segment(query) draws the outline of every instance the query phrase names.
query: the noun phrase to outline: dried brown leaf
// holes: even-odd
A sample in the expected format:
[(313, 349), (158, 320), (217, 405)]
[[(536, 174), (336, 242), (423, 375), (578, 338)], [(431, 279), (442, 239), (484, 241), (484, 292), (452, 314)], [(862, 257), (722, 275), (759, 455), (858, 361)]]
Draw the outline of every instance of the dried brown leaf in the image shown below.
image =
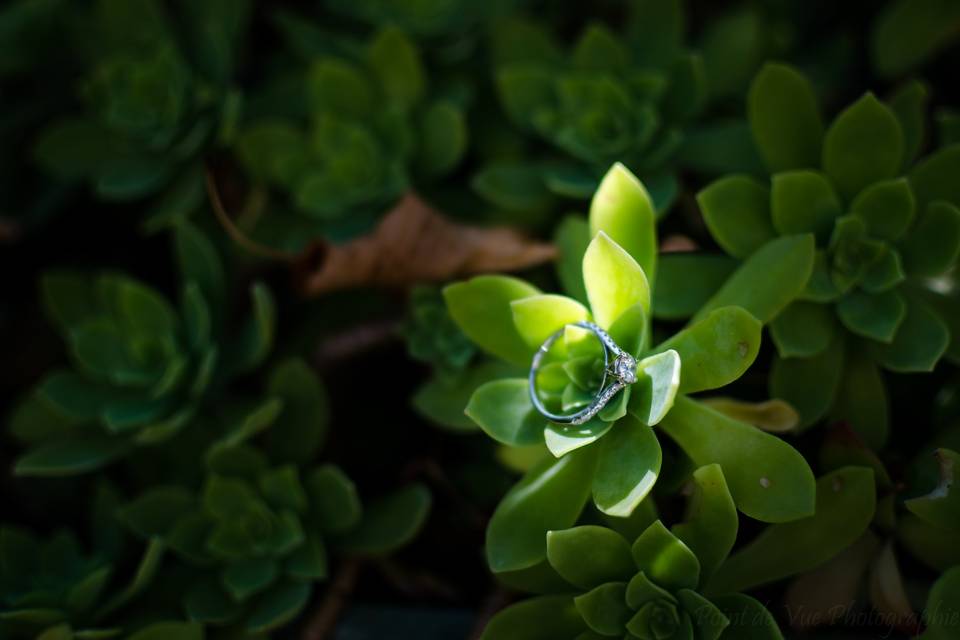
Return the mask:
[(315, 296), (332, 291), (363, 286), (400, 287), (421, 282), (440, 282), (463, 276), (488, 272), (511, 271), (538, 265), (556, 258), (556, 249), (552, 245), (530, 240), (509, 227), (483, 228), (453, 223), (413, 194), (408, 194), (388, 213), (371, 233), (343, 245), (319, 244), (310, 249), (301, 264), (301, 286), (305, 295)]

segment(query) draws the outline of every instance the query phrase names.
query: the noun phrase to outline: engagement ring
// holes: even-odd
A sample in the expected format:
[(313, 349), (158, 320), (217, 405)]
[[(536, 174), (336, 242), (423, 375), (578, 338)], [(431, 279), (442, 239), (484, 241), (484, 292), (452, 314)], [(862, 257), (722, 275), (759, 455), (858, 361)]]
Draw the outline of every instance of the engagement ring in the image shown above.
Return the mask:
[[(545, 340), (533, 357), (529, 378), (529, 388), (531, 400), (538, 411), (554, 423), (580, 425), (592, 419), (621, 390), (637, 381), (637, 363), (633, 356), (621, 349), (608, 334), (596, 324), (586, 321), (582, 321), (566, 325)], [(567, 415), (556, 414), (548, 410), (539, 396), (537, 389), (537, 375), (543, 360), (554, 343), (563, 335), (568, 326), (576, 326), (587, 330), (594, 334), (602, 345), (604, 361), (603, 376), (597, 393), (589, 405), (574, 413)]]

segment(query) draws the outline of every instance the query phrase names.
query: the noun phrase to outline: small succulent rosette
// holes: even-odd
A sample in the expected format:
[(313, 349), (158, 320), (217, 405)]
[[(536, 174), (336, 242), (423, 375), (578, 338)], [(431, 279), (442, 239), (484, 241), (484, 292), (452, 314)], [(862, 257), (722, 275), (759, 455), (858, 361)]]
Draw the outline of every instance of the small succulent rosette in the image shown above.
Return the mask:
[(42, 295), (49, 317), (66, 341), (72, 366), (49, 373), (12, 415), (11, 432), (28, 447), (13, 469), (21, 476), (61, 476), (90, 472), (132, 452), (137, 447), (165, 442), (187, 428), (200, 413), (206, 400), (220, 391), (233, 377), (251, 370), (264, 360), (272, 346), (275, 311), (270, 291), (261, 283), (251, 285), (252, 311), (236, 331), (229, 331), (225, 315), (226, 289), (224, 268), (214, 248), (199, 231), (185, 223), (175, 232), (174, 251), (182, 279), (180, 302), (175, 306), (154, 288), (120, 273), (89, 274), (65, 271), (48, 273), (42, 281)]
[(236, 47), (242, 40), (251, 10), (247, 0), (229, 5), (196, 5), (186, 2), (172, 8), (156, 0), (134, 0), (130, 2), (99, 2), (77, 11), (70, 25), (76, 32), (63, 35), (66, 43), (83, 43), (83, 47), (72, 45), (71, 53), (83, 66), (75, 110), (52, 122), (38, 137), (34, 154), (41, 167), (64, 180), (87, 182), (102, 200), (129, 200), (162, 194), (153, 213), (160, 218), (181, 216), (203, 202), (201, 155), (219, 139), (228, 136), (238, 109), (238, 95), (231, 85)]
[(550, 569), (555, 573), (556, 584), (548, 593), (509, 607), (493, 618), (482, 636), (486, 640), (568, 638), (572, 639), (609, 637), (665, 640), (676, 639), (715, 640), (719, 638), (740, 638), (747, 628), (762, 638), (781, 638), (776, 622), (760, 603), (746, 595), (710, 592), (709, 579), (727, 558), (737, 536), (738, 514), (718, 464), (699, 468), (693, 475), (694, 497), (685, 521), (669, 529), (651, 512), (645, 523), (637, 520), (630, 525), (642, 531), (631, 541), (621, 531), (597, 525), (583, 525), (546, 533), (546, 551)]
[[(516, 19), (497, 24), (491, 36), (496, 86), (500, 102), (513, 124), (532, 138), (523, 162), (516, 162), (516, 139), (505, 137), (503, 157), (497, 157), (496, 139), (486, 144), (491, 156), (490, 162), (474, 177), (474, 187), (482, 196), (502, 208), (520, 213), (534, 209), (549, 210), (555, 197), (587, 199), (594, 193), (605, 171), (615, 161), (620, 161), (640, 175), (651, 191), (658, 213), (665, 213), (678, 194), (676, 158), (686, 124), (698, 114), (706, 99), (707, 85), (701, 57), (684, 46), (684, 11), (680, 1), (632, 3), (620, 34), (599, 23), (591, 23), (583, 31), (570, 52), (558, 45), (559, 37), (540, 25)], [(555, 152), (543, 154), (535, 140), (547, 141)]]
[[(755, 144), (770, 173), (769, 179), (737, 174), (718, 179), (698, 194), (698, 203), (713, 238), (738, 263), (715, 256), (678, 256), (666, 268), (672, 272), (661, 295), (675, 302), (669, 312), (680, 316), (684, 307), (697, 319), (719, 305), (739, 304), (769, 326), (778, 354), (770, 376), (771, 394), (792, 404), (800, 413), (803, 428), (827, 416), (850, 422), (870, 446), (881, 447), (888, 435), (888, 411), (882, 369), (897, 372), (929, 372), (944, 355), (956, 361), (956, 282), (951, 274), (960, 253), (960, 197), (952, 177), (960, 168), (960, 147), (948, 146), (918, 161), (924, 134), (926, 91), (919, 83), (908, 84), (885, 104), (869, 93), (842, 112), (825, 129), (810, 82), (790, 67), (768, 63), (755, 78), (748, 97), (748, 114)], [(703, 284), (692, 293), (681, 291), (683, 274)]]
[[(157, 541), (148, 542), (141, 550), (125, 543), (122, 530), (115, 517), (120, 495), (106, 483), (100, 485), (89, 503), (90, 549), (86, 550), (74, 531), (58, 531), (45, 538), (15, 525), (0, 525), (0, 635), (11, 640), (32, 640), (36, 638), (131, 638), (137, 640), (160, 637), (173, 637), (200, 640), (202, 630), (198, 624), (188, 622), (159, 608), (146, 617), (129, 614), (131, 606), (136, 606), (155, 577), (164, 549)], [(150, 635), (158, 633), (170, 633), (165, 636)]]
[(338, 466), (314, 462), (329, 432), (326, 397), (319, 379), (303, 361), (292, 360), (279, 364), (270, 377), (267, 395), (259, 410), (239, 421), (235, 428), (203, 450), (203, 477), (193, 482), (168, 482), (150, 486), (119, 510), (119, 518), (135, 535), (170, 551), (158, 572), (166, 591), (180, 594), (178, 610), (189, 619), (210, 626), (261, 635), (284, 625), (303, 611), (315, 586), (327, 578), (336, 555), (380, 556), (388, 554), (411, 541), (423, 525), (431, 507), (431, 496), (426, 487), (413, 482), (363, 506), (353, 483)]
[[(429, 85), (426, 63), (416, 43), (397, 27), (384, 27), (363, 44), (330, 36), (330, 50), (322, 56), (313, 52), (307, 61), (256, 92), (257, 104), (279, 106), (262, 114), (255, 109), (242, 126), (236, 144), (239, 159), (252, 180), (281, 196), (271, 203), (271, 213), (252, 231), (266, 240), (291, 247), (300, 247), (320, 233), (333, 240), (344, 240), (367, 229), (409, 188), (422, 187), (456, 168), (468, 145), (464, 102)], [(281, 22), (290, 48), (298, 52), (304, 30), (318, 29), (286, 16)]]
[[(523, 584), (547, 561), (542, 541), (546, 530), (572, 527), (589, 501), (608, 517), (629, 518), (650, 492), (661, 472), (663, 456), (657, 431), (670, 437), (695, 465), (719, 464), (724, 470), (739, 510), (761, 521), (782, 522), (810, 516), (814, 506), (814, 476), (803, 457), (785, 441), (744, 420), (738, 403), (707, 403), (688, 395), (721, 387), (739, 378), (757, 356), (761, 325), (751, 314), (736, 306), (721, 307), (653, 348), (650, 344), (651, 295), (648, 275), (656, 273), (657, 253), (654, 209), (643, 185), (619, 164), (607, 175), (594, 198), (589, 223), (575, 220), (583, 239), (581, 250), (561, 258), (561, 278), (576, 298), (544, 293), (526, 282), (507, 276), (483, 276), (448, 286), (444, 292), (452, 318), (481, 349), (508, 362), (503, 368), (480, 364), (463, 379), (473, 385), (464, 413), (495, 441), (525, 454), (527, 474), (499, 505), (487, 531), (488, 563), (501, 580)], [(598, 415), (581, 425), (559, 424), (547, 419), (533, 405), (527, 374), (535, 351), (555, 332), (563, 331), (540, 370), (535, 385), (543, 403), (568, 412), (584, 405), (597, 392), (596, 379), (604, 364), (588, 334), (569, 324), (592, 319), (637, 360), (637, 382), (620, 392)], [(570, 277), (569, 262), (582, 263), (582, 276)]]

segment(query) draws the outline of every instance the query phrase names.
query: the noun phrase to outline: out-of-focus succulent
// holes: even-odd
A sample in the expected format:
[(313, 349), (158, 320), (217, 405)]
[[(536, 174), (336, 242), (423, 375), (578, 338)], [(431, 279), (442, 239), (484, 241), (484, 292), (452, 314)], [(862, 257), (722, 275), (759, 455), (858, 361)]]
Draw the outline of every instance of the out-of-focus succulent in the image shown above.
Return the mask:
[(233, 377), (258, 365), (268, 355), (273, 339), (274, 309), (271, 294), (260, 282), (251, 286), (252, 312), (240, 327), (233, 327), (226, 313), (225, 273), (215, 249), (198, 230), (185, 224), (175, 233), (175, 252), (183, 280), (178, 308), (156, 290), (128, 276), (116, 273), (94, 275), (63, 271), (50, 273), (44, 278), (42, 295), (49, 315), (67, 344), (72, 367), (49, 373), (13, 416), (11, 428), (15, 436), (30, 447), (17, 463), (15, 472), (21, 475), (67, 475), (95, 470), (139, 446), (160, 443), (188, 427), (209, 397), (217, 393)]
[(252, 179), (280, 191), (285, 204), (265, 219), (262, 232), (278, 243), (300, 245), (320, 233), (339, 240), (367, 229), (405, 190), (424, 184), (455, 169), (467, 147), (467, 128), (461, 106), (456, 100), (437, 93), (437, 87), (430, 85), (420, 50), (401, 30), (390, 26), (379, 31), (364, 45), (332, 39), (329, 51), (288, 72), (282, 87), (296, 87), (276, 98), (286, 100), (289, 117), (253, 115), (241, 131), (237, 145), (240, 160)]
[(401, 329), (407, 343), (408, 351), (413, 358), (431, 365), (441, 375), (454, 375), (467, 367), (476, 352), (474, 345), (463, 333), (450, 316), (440, 291), (433, 287), (423, 285), (415, 287), (411, 292), (406, 319)]
[[(622, 37), (598, 23), (587, 27), (570, 53), (561, 50), (547, 31), (532, 23), (513, 21), (496, 26), (492, 36), (495, 80), (500, 100), (511, 121), (523, 131), (549, 143), (556, 153), (542, 155), (533, 144), (520, 163), (511, 158), (492, 158), (492, 163), (475, 176), (474, 187), (480, 194), (503, 208), (523, 211), (549, 200), (550, 194), (581, 199), (590, 198), (607, 168), (615, 161), (623, 162), (649, 185), (658, 213), (666, 210), (678, 194), (673, 162), (685, 122), (696, 115), (707, 93), (701, 58), (683, 49), (683, 12), (680, 1), (664, 2), (633, 2), (633, 14)], [(531, 161), (531, 155), (543, 160)]]
[(220, 134), (228, 134), (237, 106), (237, 95), (230, 89), (234, 50), (245, 28), (251, 3), (218, 0), (204, 3), (176, 2), (170, 7), (154, 0), (99, 0), (77, 23), (83, 25), (82, 35), (69, 33), (76, 57), (86, 66), (78, 83), (78, 113), (54, 121), (40, 135), (34, 154), (43, 167), (64, 180), (90, 182), (100, 199), (125, 200), (153, 195), (177, 180), (171, 196), (180, 209), (190, 209), (203, 196), (199, 157)]
[[(951, 272), (960, 251), (960, 197), (949, 175), (960, 166), (960, 150), (950, 146), (916, 162), (923, 138), (925, 89), (914, 83), (895, 95), (888, 106), (869, 93), (845, 110), (824, 130), (813, 91), (804, 77), (789, 67), (770, 63), (757, 75), (750, 92), (748, 108), (754, 140), (771, 173), (769, 183), (742, 174), (724, 177), (701, 191), (697, 198), (712, 236), (727, 253), (744, 262), (693, 317), (702, 317), (718, 305), (739, 304), (769, 325), (779, 354), (771, 374), (771, 392), (796, 406), (806, 427), (828, 414), (837, 419), (849, 420), (868, 442), (876, 447), (887, 438), (887, 404), (879, 367), (898, 372), (929, 371), (951, 346), (950, 332), (937, 307), (950, 303), (940, 294), (936, 278)], [(769, 308), (758, 299), (759, 290), (781, 293), (781, 304)], [(811, 276), (801, 289), (785, 284), (797, 278), (786, 269)]]
[(163, 568), (181, 586), (183, 614), (189, 619), (209, 625), (242, 628), (248, 633), (265, 633), (288, 622), (303, 610), (316, 583), (327, 578), (331, 559), (327, 556), (333, 545), (343, 553), (378, 555), (387, 553), (410, 541), (422, 525), (430, 506), (430, 493), (420, 485), (412, 484), (363, 509), (353, 483), (337, 466), (312, 462), (327, 437), (328, 419), (325, 395), (319, 379), (302, 361), (292, 360), (280, 364), (272, 374), (262, 406), (273, 408), (258, 420), (245, 420), (204, 450), (205, 475), (198, 486), (168, 484), (151, 487), (120, 510), (120, 519), (140, 537), (160, 540), (178, 558), (182, 571), (172, 561)]

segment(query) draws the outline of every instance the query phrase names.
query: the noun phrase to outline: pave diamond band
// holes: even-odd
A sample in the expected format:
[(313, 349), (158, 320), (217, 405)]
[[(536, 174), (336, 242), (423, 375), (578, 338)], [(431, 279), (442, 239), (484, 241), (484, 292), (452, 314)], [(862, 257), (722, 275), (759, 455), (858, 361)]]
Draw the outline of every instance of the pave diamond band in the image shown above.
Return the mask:
[[(580, 425), (592, 419), (623, 389), (637, 380), (636, 361), (633, 356), (620, 348), (607, 332), (592, 322), (582, 321), (566, 325), (546, 339), (534, 355), (529, 376), (529, 393), (534, 406), (544, 416), (555, 423)], [(602, 378), (599, 390), (589, 405), (574, 413), (566, 415), (553, 413), (546, 408), (537, 391), (537, 375), (544, 359), (552, 346), (564, 333), (568, 326), (575, 326), (590, 331), (600, 342), (603, 348), (604, 365)]]

